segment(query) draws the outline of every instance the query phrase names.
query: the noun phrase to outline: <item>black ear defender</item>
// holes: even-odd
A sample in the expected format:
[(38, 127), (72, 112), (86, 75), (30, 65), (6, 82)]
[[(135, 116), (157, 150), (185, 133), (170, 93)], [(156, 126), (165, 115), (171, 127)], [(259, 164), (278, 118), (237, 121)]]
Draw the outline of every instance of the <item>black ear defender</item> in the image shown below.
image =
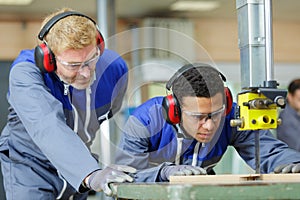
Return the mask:
[(54, 17), (49, 20), (42, 28), (38, 35), (39, 40), (43, 41), (44, 42), (35, 47), (34, 55), (35, 57), (36, 66), (38, 66), (41, 71), (45, 73), (50, 73), (56, 70), (56, 63), (55, 56), (50, 48), (44, 40), (44, 38), (50, 30), (57, 22), (66, 17), (76, 15), (74, 16), (79, 16), (84, 17), (92, 21), (95, 25), (98, 31), (98, 32), (96, 40), (101, 55), (104, 51), (105, 46), (104, 41), (104, 39), (95, 21), (91, 18), (81, 13), (73, 11), (67, 11), (54, 16)]
[[(181, 119), (181, 110), (180, 105), (178, 100), (174, 94), (169, 94), (163, 98), (162, 105), (163, 115), (167, 123), (175, 125), (176, 124), (180, 123)], [(190, 65), (186, 65), (178, 70), (169, 80), (166, 85), (166, 90), (170, 91), (173, 84), (180, 76), (187, 71), (192, 68), (196, 68), (198, 67), (191, 64)], [(226, 115), (230, 113), (232, 107), (233, 101), (232, 94), (230, 90), (227, 86), (224, 86), (224, 91), (226, 99), (226, 109), (225, 113)], [(218, 71), (219, 74), (225, 85), (226, 79), (226, 78), (222, 73)]]

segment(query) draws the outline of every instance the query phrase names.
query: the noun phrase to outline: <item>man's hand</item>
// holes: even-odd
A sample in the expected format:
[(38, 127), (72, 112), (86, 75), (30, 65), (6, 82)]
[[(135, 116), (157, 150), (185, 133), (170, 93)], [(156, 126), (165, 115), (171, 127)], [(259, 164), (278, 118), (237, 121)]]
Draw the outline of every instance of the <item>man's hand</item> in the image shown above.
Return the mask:
[(102, 191), (108, 196), (112, 196), (112, 191), (110, 187), (109, 186), (110, 183), (116, 183), (129, 182), (133, 182), (134, 179), (126, 173), (136, 173), (136, 169), (128, 166), (120, 165), (110, 165), (104, 169), (95, 171), (88, 176), (87, 179), (86, 183), (87, 187), (95, 191)]
[(178, 176), (195, 175), (205, 175), (207, 174), (206, 170), (202, 168), (197, 166), (185, 165), (173, 165), (169, 166), (166, 166), (162, 168), (160, 172), (160, 176), (163, 181), (169, 181), (170, 176)]
[(274, 169), (274, 173), (300, 173), (300, 163), (295, 163), (297, 164), (286, 164), (278, 166)]

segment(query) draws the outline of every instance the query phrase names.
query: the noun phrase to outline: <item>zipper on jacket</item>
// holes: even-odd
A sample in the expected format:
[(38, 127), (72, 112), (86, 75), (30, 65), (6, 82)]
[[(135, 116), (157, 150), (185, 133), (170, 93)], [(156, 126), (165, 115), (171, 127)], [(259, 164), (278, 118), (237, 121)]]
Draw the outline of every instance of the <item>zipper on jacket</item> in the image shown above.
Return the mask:
[(79, 125), (78, 121), (79, 119), (78, 115), (79, 117), (77, 110), (73, 104), (72, 104), (70, 91), (69, 90), (69, 86), (71, 85), (64, 83), (63, 82), (64, 88), (64, 95), (67, 95), (68, 99), (69, 102), (71, 106), (74, 113), (74, 122), (73, 131), (76, 133), (78, 133), (78, 123)]
[[(87, 142), (88, 144), (91, 140), (91, 137), (88, 131), (88, 126), (90, 121), (91, 109), (91, 105), (90, 107), (91, 102), (91, 98), (90, 96), (92, 92), (91, 88), (90, 87), (86, 89), (86, 116), (84, 124), (84, 132), (87, 138), (86, 144)], [(64, 95), (67, 95), (70, 103), (74, 112), (74, 124), (73, 131), (76, 133), (78, 133), (79, 117), (78, 112), (74, 105), (72, 103), (70, 94), (69, 89), (69, 85), (64, 83)]]

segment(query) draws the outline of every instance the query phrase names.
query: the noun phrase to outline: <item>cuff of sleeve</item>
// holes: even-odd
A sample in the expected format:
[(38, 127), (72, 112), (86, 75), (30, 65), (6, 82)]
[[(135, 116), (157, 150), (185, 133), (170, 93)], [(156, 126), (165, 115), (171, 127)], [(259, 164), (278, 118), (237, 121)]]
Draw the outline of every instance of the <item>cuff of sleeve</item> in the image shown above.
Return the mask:
[(78, 191), (80, 192), (78, 193), (84, 193), (90, 190), (91, 190), (87, 184), (85, 179), (89, 176), (91, 176), (93, 172), (100, 170), (101, 169), (98, 169), (92, 172), (82, 181)]
[(90, 191), (90, 189), (85, 185), (84, 181), (83, 181), (80, 186), (79, 189), (78, 193), (79, 192), (80, 193), (84, 193)]

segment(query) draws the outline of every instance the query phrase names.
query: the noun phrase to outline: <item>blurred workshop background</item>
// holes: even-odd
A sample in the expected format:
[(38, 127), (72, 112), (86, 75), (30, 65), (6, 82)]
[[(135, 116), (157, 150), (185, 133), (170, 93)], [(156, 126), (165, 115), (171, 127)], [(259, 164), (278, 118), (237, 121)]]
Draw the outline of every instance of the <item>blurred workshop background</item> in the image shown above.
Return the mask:
[[(130, 75), (129, 86), (122, 110), (115, 118), (101, 128), (104, 136), (100, 137), (94, 145), (94, 151), (101, 152), (101, 148), (106, 149), (105, 154), (101, 154), (102, 158), (110, 162), (114, 154), (114, 149), (118, 142), (120, 130), (130, 111), (143, 102), (153, 96), (166, 94), (165, 83), (178, 68), (186, 61), (200, 61), (212, 63), (227, 76), (227, 84), (233, 92), (234, 98), (241, 89), (241, 78), (240, 55), (238, 32), (237, 5), (236, 0), (193, 0), (190, 7), (187, 0), (39, 0), (0, 0), (0, 130), (5, 126), (8, 110), (6, 96), (8, 85), (8, 76), (10, 64), (22, 49), (33, 48), (38, 44), (37, 35), (41, 22), (46, 15), (63, 7), (69, 7), (90, 16), (96, 20), (106, 41), (106, 47), (113, 49), (120, 53), (127, 62)], [(286, 88), (288, 83), (293, 79), (300, 76), (300, 0), (272, 0), (274, 63), (274, 78), (280, 83), (279, 88)], [(239, 158), (232, 148), (227, 150), (225, 161), (219, 163), (216, 169), (217, 173), (231, 173), (235, 174), (246, 173), (252, 171)], [(2, 179), (0, 176), (0, 199), (5, 199), (3, 190)]]

